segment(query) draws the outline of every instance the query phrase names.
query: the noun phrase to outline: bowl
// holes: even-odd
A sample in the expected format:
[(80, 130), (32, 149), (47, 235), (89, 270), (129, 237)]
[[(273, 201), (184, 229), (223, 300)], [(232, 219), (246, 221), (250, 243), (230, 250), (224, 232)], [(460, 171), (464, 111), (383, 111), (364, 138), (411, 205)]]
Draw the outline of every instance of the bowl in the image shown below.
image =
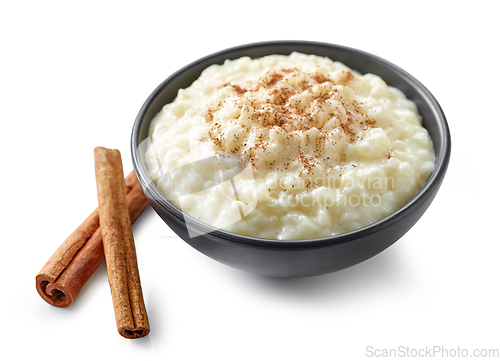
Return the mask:
[[(140, 110), (133, 126), (131, 144), (133, 165), (139, 181), (154, 210), (177, 235), (194, 248), (211, 258), (224, 264), (243, 270), (273, 277), (297, 277), (318, 275), (341, 270), (367, 260), (390, 246), (400, 238), (416, 223), (432, 202), (444, 178), (450, 158), (451, 147), (450, 134), (445, 115), (435, 98), (420, 82), (403, 70), (384, 59), (362, 51), (334, 44), (304, 41), (273, 41), (248, 44), (231, 48), (209, 55), (190, 64), (171, 75), (153, 91)], [(150, 122), (165, 104), (172, 102), (176, 96), (178, 89), (187, 87), (200, 76), (202, 70), (213, 64), (221, 64), (227, 59), (236, 59), (246, 55), (255, 58), (273, 54), (289, 54), (294, 51), (328, 57), (341, 62), (361, 73), (377, 74), (389, 84), (400, 89), (410, 99), (416, 103), (433, 144), (435, 155), (435, 167), (427, 181), (416, 195), (402, 208), (379, 221), (351, 232), (323, 238), (296, 240), (278, 240), (257, 238), (232, 233), (209, 226), (183, 213), (163, 196), (149, 175), (144, 160), (145, 147), (143, 141), (147, 140)], [(191, 237), (185, 222), (199, 230), (198, 236)]]

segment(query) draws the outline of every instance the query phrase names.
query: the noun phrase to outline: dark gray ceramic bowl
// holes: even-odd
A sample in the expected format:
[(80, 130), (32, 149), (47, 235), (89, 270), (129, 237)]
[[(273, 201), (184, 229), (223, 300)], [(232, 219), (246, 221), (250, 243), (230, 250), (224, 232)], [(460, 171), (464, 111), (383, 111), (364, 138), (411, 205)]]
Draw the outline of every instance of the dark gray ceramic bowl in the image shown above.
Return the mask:
[[(449, 162), (451, 147), (449, 129), (444, 115), (438, 103), (429, 91), (418, 81), (403, 70), (383, 59), (361, 51), (333, 44), (301, 41), (274, 41), (249, 44), (224, 50), (198, 60), (176, 72), (156, 88), (143, 105), (135, 121), (132, 133), (132, 161), (140, 183), (154, 210), (179, 236), (196, 249), (219, 262), (244, 270), (270, 276), (293, 277), (319, 275), (347, 268), (370, 258), (387, 248), (405, 234), (419, 219), (433, 200), (442, 182)], [(162, 195), (149, 176), (144, 160), (144, 149), (139, 149), (139, 144), (148, 137), (148, 129), (152, 119), (164, 105), (174, 100), (178, 89), (188, 87), (207, 66), (214, 64), (222, 64), (225, 59), (235, 59), (243, 56), (258, 57), (273, 54), (289, 54), (294, 51), (324, 56), (337, 60), (362, 73), (373, 73), (379, 75), (389, 84), (402, 90), (417, 106), (432, 140), (435, 152), (435, 167), (427, 182), (414, 198), (398, 211), (375, 223), (348, 233), (324, 238), (283, 241), (248, 237), (213, 228), (184, 214)], [(189, 217), (190, 224), (194, 224), (203, 235), (190, 239), (184, 217)]]

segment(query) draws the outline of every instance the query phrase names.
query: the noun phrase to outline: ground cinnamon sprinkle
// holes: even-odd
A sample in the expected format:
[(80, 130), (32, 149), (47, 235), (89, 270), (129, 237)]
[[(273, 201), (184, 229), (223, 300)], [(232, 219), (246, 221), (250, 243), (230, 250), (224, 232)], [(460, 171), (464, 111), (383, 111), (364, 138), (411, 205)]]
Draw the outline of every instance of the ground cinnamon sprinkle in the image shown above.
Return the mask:
[(315, 73), (310, 76), (319, 84), (326, 82), (331, 81), (329, 77), (325, 74), (321, 73)]
[[(221, 88), (230, 87), (235, 93), (235, 97), (230, 98), (250, 120), (248, 124), (238, 119), (237, 123), (241, 128), (241, 132), (233, 135), (228, 140), (217, 118), (217, 111), (222, 108), (222, 104), (208, 110), (204, 115), (205, 121), (211, 124), (208, 134), (198, 139), (199, 142), (212, 141), (215, 150), (219, 152), (244, 154), (254, 164), (264, 164), (269, 171), (289, 170), (289, 164), (280, 164), (274, 160), (262, 161), (260, 154), (268, 154), (273, 143), (269, 135), (271, 131), (283, 130), (284, 138), (280, 142), (286, 142), (314, 128), (318, 130), (313, 138), (307, 137), (307, 149), (300, 148), (293, 161), (299, 161), (303, 167), (300, 173), (312, 171), (322, 157), (322, 152), (326, 144), (331, 142), (328, 133), (337, 129), (336, 134), (344, 139), (345, 145), (354, 144), (360, 139), (360, 132), (376, 126), (376, 122), (365, 114), (365, 110), (355, 101), (346, 99), (340, 94), (341, 87), (357, 79), (351, 71), (343, 71), (336, 81), (324, 73), (316, 72), (304, 74), (297, 69), (279, 69), (267, 73), (260, 78), (243, 86), (233, 83), (224, 83)], [(342, 148), (335, 161), (328, 156), (328, 163), (331, 167), (345, 163), (348, 157), (346, 149)], [(326, 120), (321, 120), (326, 109), (330, 109), (327, 118), (331, 120), (325, 129)], [(265, 97), (256, 102), (256, 96), (264, 91)], [(256, 135), (250, 136), (258, 130)]]
[(338, 83), (341, 84), (346, 85), (350, 82), (354, 81), (355, 79), (355, 78), (354, 74), (350, 71), (342, 71), (341, 77), (339, 78)]
[(222, 86), (222, 87), (226, 87), (229, 86), (234, 90), (235, 90), (237, 94), (241, 95), (247, 92), (247, 90), (243, 88), (242, 89), (239, 85), (231, 83), (227, 83), (223, 85)]
[(272, 72), (266, 82), (266, 87), (270, 87), (273, 86), (284, 77), (284, 75), (276, 72)]

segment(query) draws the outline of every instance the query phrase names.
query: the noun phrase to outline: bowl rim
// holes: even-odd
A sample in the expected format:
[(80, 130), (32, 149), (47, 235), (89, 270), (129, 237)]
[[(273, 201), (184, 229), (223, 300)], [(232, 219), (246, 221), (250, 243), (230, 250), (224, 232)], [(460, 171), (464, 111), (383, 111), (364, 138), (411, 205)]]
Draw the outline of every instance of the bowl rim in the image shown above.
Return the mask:
[[(430, 197), (434, 188), (439, 187), (448, 167), (451, 153), (451, 136), (445, 115), (440, 105), (427, 88), (409, 73), (392, 63), (380, 57), (361, 50), (331, 43), (300, 40), (275, 40), (249, 43), (224, 49), (205, 56), (188, 64), (170, 75), (151, 93), (142, 106), (134, 122), (131, 139), (131, 151), (133, 164), (138, 180), (143, 188), (151, 186), (148, 190), (152, 199), (169, 213), (183, 222), (188, 218), (191, 224), (200, 228), (204, 234), (210, 234), (217, 238), (236, 243), (254, 246), (277, 248), (308, 248), (339, 244), (362, 238), (386, 228), (407, 217), (421, 202)], [(433, 147), (435, 158), (434, 167), (428, 179), (414, 197), (398, 210), (375, 222), (360, 228), (348, 232), (330, 236), (317, 238), (292, 240), (284, 240), (261, 238), (237, 234), (210, 226), (184, 213), (164, 197), (152, 180), (142, 162), (139, 152), (139, 135), (141, 126), (148, 108), (160, 93), (175, 79), (195, 66), (226, 54), (237, 51), (247, 51), (257, 47), (282, 46), (311, 46), (319, 49), (324, 48), (332, 49), (351, 54), (376, 63), (389, 70), (405, 80), (418, 93), (433, 112), (437, 120), (438, 131), (441, 141), (439, 152)]]

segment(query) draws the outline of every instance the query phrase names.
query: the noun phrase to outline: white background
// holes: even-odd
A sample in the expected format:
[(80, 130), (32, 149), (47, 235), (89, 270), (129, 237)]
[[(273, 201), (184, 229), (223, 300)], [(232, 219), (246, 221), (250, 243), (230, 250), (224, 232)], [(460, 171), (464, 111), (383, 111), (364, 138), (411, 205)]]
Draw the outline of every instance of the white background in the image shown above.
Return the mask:
[[(499, 239), (499, 88), (498, 37), (500, 29), (493, 1), (475, 1), (463, 7), (459, 2), (315, 1), (274, 3), (270, 1), (226, 2), (109, 2), (2, 1), (0, 8), (0, 105), (2, 144), (2, 249), (0, 253), (1, 295), (0, 354), (14, 353), (15, 358), (90, 360), (143, 358), (157, 360), (364, 360), (368, 347), (381, 348), (440, 346), (450, 349), (499, 348)], [(35, 276), (53, 252), (97, 204), (92, 150), (96, 146), (121, 149), (125, 172), (132, 169), (129, 145), (132, 125), (138, 111), (152, 90), (175, 70), (207, 54), (244, 43), (282, 39), (324, 41), (366, 50), (399, 65), (426, 85), (440, 103), (449, 121), (453, 142), (452, 157), (448, 173), (437, 198), (416, 226), (392, 247), (363, 264), (334, 274), (304, 279), (269, 279), (237, 271), (207, 258), (181, 241), (149, 207), (133, 227), (146, 306), (151, 324), (151, 335), (141, 340), (125, 340), (117, 334), (105, 266), (101, 265), (70, 308), (60, 309), (46, 304), (35, 291)]]

